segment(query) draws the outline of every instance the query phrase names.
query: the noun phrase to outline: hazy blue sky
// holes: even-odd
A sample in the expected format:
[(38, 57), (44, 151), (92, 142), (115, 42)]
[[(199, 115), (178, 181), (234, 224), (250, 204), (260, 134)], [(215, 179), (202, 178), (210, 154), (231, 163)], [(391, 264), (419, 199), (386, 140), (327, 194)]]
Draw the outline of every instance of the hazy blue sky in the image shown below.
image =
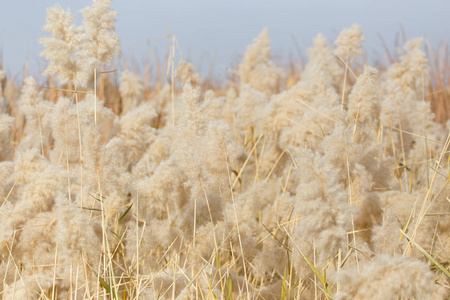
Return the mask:
[[(331, 43), (340, 31), (356, 22), (360, 24), (366, 36), (365, 49), (372, 57), (375, 52), (382, 53), (381, 43), (377, 35), (381, 34), (389, 45), (393, 47), (395, 37), (400, 31), (400, 23), (405, 28), (408, 38), (420, 36), (428, 37), (433, 45), (448, 38), (450, 31), (450, 0), (423, 1), (403, 0), (354, 1), (348, 0), (336, 1), (240, 0), (217, 1), (205, 0), (160, 0), (114, 0), (112, 6), (118, 12), (117, 31), (120, 38), (124, 57), (128, 58), (132, 55), (139, 61), (143, 61), (147, 55), (149, 42), (163, 55), (166, 40), (156, 39), (166, 34), (166, 23), (170, 25), (170, 32), (176, 35), (184, 55), (190, 58), (197, 65), (201, 59), (205, 68), (215, 59), (216, 71), (222, 72), (224, 66), (229, 66), (239, 56), (264, 27), (268, 26), (274, 54), (279, 55), (295, 54), (294, 37), (303, 51), (311, 45), (313, 37), (321, 31)], [(46, 15), (45, 9), (58, 3), (65, 8), (70, 7), (77, 15), (77, 20), (81, 23), (81, 16), (77, 11), (92, 3), (88, 0), (0, 0), (6, 3), (0, 11), (0, 42), (4, 67), (9, 73), (20, 75), (25, 60), (29, 59), (32, 72), (45, 67), (45, 60), (39, 57), (42, 47), (37, 40), (46, 34), (42, 31)]]

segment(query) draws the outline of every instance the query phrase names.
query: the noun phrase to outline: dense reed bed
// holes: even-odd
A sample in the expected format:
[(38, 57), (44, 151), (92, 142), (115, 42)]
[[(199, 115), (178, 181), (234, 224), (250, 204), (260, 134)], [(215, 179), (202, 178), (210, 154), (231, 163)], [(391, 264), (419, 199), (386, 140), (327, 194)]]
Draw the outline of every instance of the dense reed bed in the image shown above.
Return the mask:
[(305, 64), (276, 65), (272, 57), (267, 28), (248, 47), (227, 82), (217, 82), (211, 77), (203, 79), (189, 61), (175, 59), (176, 36), (165, 64), (148, 66), (143, 73), (119, 64), (111, 68), (111, 63), (120, 52), (120, 42), (114, 31), (116, 14), (107, 0), (97, 0), (82, 12), (83, 25), (75, 27), (73, 13), (58, 6), (48, 8), (44, 55), (49, 60), (44, 80), (27, 76), (21, 85), (1, 71), (0, 126), (0, 192), (1, 196), (0, 269), (2, 299), (448, 299), (450, 295), (449, 267), (450, 221), (448, 89), (447, 78), (449, 65), (445, 51), (432, 50), (421, 38), (409, 40), (394, 54), (387, 51), (390, 63), (370, 65), (362, 49), (364, 35), (357, 23), (343, 30), (333, 43), (319, 34), (312, 43)]

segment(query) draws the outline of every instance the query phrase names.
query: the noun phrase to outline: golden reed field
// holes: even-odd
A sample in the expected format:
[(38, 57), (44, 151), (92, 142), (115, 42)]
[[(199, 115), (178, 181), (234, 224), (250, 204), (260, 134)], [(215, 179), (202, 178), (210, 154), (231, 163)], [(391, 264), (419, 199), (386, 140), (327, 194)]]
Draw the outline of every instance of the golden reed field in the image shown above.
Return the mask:
[(119, 38), (115, 32), (116, 15), (109, 0), (97, 0), (80, 12), (81, 26), (75, 25), (75, 14), (57, 5), (48, 9), (42, 55), (48, 61), (42, 77), (24, 76), (23, 83), (1, 70), (0, 119), (0, 271), (2, 299), (394, 299), (448, 299), (450, 295), (450, 213), (449, 156), (450, 135), (448, 78), (450, 67), (447, 47), (431, 47), (423, 38), (412, 39), (385, 53), (388, 63), (372, 63), (362, 49), (364, 34), (359, 24), (343, 29), (334, 41), (327, 41), (320, 33), (312, 42), (303, 63), (292, 59), (287, 64), (276, 64), (271, 54), (268, 29), (264, 29), (247, 48), (239, 64), (232, 67), (227, 80), (218, 82), (212, 75), (202, 78), (192, 64), (181, 58), (175, 35), (166, 37), (171, 46), (161, 64), (132, 67), (124, 61), (113, 63), (120, 54)]

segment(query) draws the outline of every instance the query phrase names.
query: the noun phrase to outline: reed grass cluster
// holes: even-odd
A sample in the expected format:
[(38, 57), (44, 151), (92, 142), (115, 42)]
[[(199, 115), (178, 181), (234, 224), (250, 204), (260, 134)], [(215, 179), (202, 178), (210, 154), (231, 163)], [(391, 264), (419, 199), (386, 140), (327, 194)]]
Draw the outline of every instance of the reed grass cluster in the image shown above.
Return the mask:
[(449, 61), (431, 51), (420, 38), (409, 40), (394, 54), (388, 51), (389, 64), (370, 64), (363, 50), (364, 32), (357, 23), (342, 31), (333, 44), (320, 35), (315, 38), (304, 64), (292, 59), (288, 65), (278, 65), (272, 55), (268, 28), (255, 38), (227, 82), (216, 83), (212, 77), (204, 79), (186, 59), (175, 60), (176, 36), (170, 36), (172, 44), (166, 63), (145, 68), (144, 74), (122, 62), (112, 63), (121, 50), (114, 26), (116, 15), (108, 0), (94, 0), (93, 5), (82, 10), (83, 24), (76, 27), (72, 12), (57, 6), (48, 9), (46, 30), (50, 35), (41, 39), (48, 64), (43, 77), (26, 77), (21, 85), (0, 71), (0, 225), (0, 292), (2, 299), (396, 299), (448, 299), (450, 295), (450, 221), (449, 152), (450, 139), (447, 107), (450, 93), (447, 83)]

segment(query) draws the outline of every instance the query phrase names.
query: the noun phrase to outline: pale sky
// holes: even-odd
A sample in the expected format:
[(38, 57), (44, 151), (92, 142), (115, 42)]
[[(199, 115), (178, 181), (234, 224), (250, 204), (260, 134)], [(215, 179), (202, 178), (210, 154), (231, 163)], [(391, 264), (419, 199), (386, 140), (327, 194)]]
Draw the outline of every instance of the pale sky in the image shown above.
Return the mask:
[[(408, 38), (423, 36), (429, 39), (433, 46), (442, 41), (448, 41), (450, 30), (450, 1), (442, 0), (419, 1), (415, 0), (380, 0), (376, 1), (356, 0), (327, 1), (249, 0), (229, 0), (225, 1), (199, 0), (113, 0), (112, 6), (118, 13), (116, 28), (120, 39), (124, 58), (129, 59), (132, 55), (138, 63), (148, 58), (148, 47), (149, 43), (163, 56), (166, 43), (165, 39), (157, 39), (166, 35), (166, 23), (176, 36), (184, 56), (188, 58), (197, 66), (202, 61), (204, 73), (214, 59), (215, 73), (223, 73), (225, 68), (233, 63), (264, 27), (268, 27), (274, 55), (287, 57), (289, 53), (297, 55), (294, 38), (303, 52), (312, 45), (312, 39), (321, 32), (331, 44), (339, 32), (355, 23), (361, 24), (366, 40), (363, 46), (372, 59), (378, 52), (383, 59), (383, 50), (377, 34), (381, 34), (389, 46), (393, 49), (395, 37), (403, 25)], [(0, 11), (0, 46), (3, 64), (8, 73), (20, 77), (25, 60), (28, 59), (32, 73), (45, 67), (45, 60), (38, 54), (44, 49), (38, 42), (39, 38), (47, 34), (41, 29), (45, 24), (46, 8), (58, 4), (77, 13), (77, 23), (81, 23), (81, 14), (77, 11), (92, 3), (88, 0), (0, 0), (4, 2)]]

